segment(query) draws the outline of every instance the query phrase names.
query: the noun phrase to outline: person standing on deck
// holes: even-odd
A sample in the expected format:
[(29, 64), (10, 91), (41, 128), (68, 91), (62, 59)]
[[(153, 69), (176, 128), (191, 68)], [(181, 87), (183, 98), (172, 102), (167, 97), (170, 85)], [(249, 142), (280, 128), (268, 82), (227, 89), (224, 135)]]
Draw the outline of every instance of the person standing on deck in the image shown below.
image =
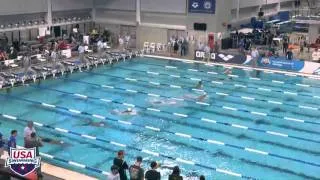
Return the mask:
[(113, 159), (113, 164), (119, 167), (120, 180), (127, 180), (127, 178), (126, 171), (129, 167), (124, 159), (124, 152), (125, 151), (122, 150), (118, 151), (117, 157)]
[(11, 135), (8, 141), (8, 153), (10, 156), (10, 148), (16, 148), (17, 143), (16, 142), (16, 137), (18, 132), (16, 131), (18, 130), (12, 130), (11, 133)]
[(34, 125), (32, 121), (29, 121), (27, 125), (28, 126), (24, 128), (24, 146), (25, 146), (27, 141), (31, 138), (31, 134), (36, 132), (35, 128), (32, 126)]
[(252, 63), (252, 67), (256, 68), (255, 67), (257, 66), (257, 62), (259, 57), (259, 53), (256, 47), (253, 47), (251, 51)]

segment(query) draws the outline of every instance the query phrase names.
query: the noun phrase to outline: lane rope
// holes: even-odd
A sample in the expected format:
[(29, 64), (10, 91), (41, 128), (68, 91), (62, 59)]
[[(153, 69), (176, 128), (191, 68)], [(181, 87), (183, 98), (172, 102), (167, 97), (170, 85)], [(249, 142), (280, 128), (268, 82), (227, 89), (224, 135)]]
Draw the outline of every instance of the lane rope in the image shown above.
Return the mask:
[[(190, 116), (189, 117), (206, 122), (213, 124), (218, 124), (235, 128), (243, 130), (244, 129), (249, 131), (253, 131), (266, 134), (291, 138), (320, 144), (320, 141), (315, 140), (287, 134), (279, 132), (277, 132), (269, 130), (265, 130), (257, 128), (250, 127), (238, 124), (230, 123), (219, 121), (214, 121), (210, 120), (207, 118), (198, 118)], [(84, 95), (87, 99), (98, 100), (104, 102), (118, 104), (123, 105), (129, 107), (136, 107), (143, 110), (149, 111), (162, 112), (167, 114), (170, 115), (178, 116), (184, 118), (186, 118), (189, 116), (184, 114), (178, 113), (173, 113), (150, 107), (145, 107), (128, 103), (109, 99), (109, 100), (104, 99), (99, 97), (96, 97)], [(73, 96), (77, 97), (79, 96), (75, 93), (68, 92), (49, 88), (32, 86), (33, 88), (48, 90), (56, 92)], [(265, 114), (263, 114), (256, 112), (252, 112), (252, 114), (262, 115), (265, 116)], [(52, 107), (52, 105), (50, 105), (43, 103), (42, 105), (46, 106), (47, 107)], [(223, 108), (231, 110), (236, 110), (229, 107), (223, 107)], [(298, 120), (291, 118), (290, 118), (287, 120), (296, 121)], [(198, 104), (205, 105), (207, 105), (201, 102), (196, 102)], [(104, 117), (96, 116), (98, 115), (94, 116), (99, 119), (100, 119)]]
[[(159, 75), (173, 77), (177, 78), (181, 78), (195, 81), (195, 79), (202, 80), (210, 84), (219, 84), (221, 85), (226, 84), (233, 85), (234, 87), (234, 83), (230, 82), (223, 82), (218, 78), (211, 76), (201, 76), (207, 78), (214, 79), (213, 81), (196, 78), (192, 77), (177, 75), (168, 74), (164, 73), (156, 72), (152, 72), (154, 73)], [(304, 93), (292, 92), (291, 95), (302, 96), (304, 97), (317, 98), (312, 95)], [(290, 95), (291, 94), (285, 93), (289, 91), (282, 90), (278, 90), (266, 88), (262, 88), (264, 89), (268, 89), (269, 92), (276, 92), (278, 93)], [(127, 70), (133, 71), (147, 73), (148, 75), (148, 71), (144, 71), (135, 69), (121, 67), (117, 67), (117, 68)], [(258, 88), (258, 87), (247, 85), (242, 85), (243, 87), (248, 89), (263, 90)], [(207, 74), (211, 74), (218, 75), (218, 73), (209, 71)], [(273, 80), (274, 83), (284, 83), (284, 81), (279, 81)], [(235, 75), (227, 75), (230, 77), (234, 77), (239, 78), (239, 76)], [(255, 80), (262, 80), (259, 78), (252, 78), (252, 77), (248, 79)], [(307, 85), (299, 84), (299, 86), (305, 87)], [(247, 83), (242, 81), (241, 81), (239, 80), (234, 82), (238, 82)], [(282, 88), (284, 87), (275, 87), (277, 88)], [(264, 84), (263, 86), (267, 86), (267, 85)], [(270, 87), (274, 87), (276, 86), (269, 86)]]
[[(200, 70), (194, 69), (186, 69), (180, 68), (176, 66), (168, 66), (170, 67), (169, 69), (167, 65), (154, 64), (152, 63), (139, 62), (139, 63), (152, 66), (156, 66), (161, 67), (167, 69), (184, 70), (186, 71), (199, 72), (207, 74), (209, 72), (207, 71)], [(270, 82), (278, 84), (285, 84), (292, 85), (305, 88), (310, 88), (308, 87), (316, 88), (320, 88), (320, 86), (316, 86), (308, 84), (293, 83), (283, 82), (285, 81), (274, 80), (270, 80)], [(237, 78), (242, 78), (237, 75), (230, 74), (226, 76)], [(260, 78), (248, 78), (249, 80), (258, 81), (263, 80)], [(268, 71), (264, 73), (274, 74), (272, 72)], [(263, 81), (267, 83), (269, 82), (265, 80), (264, 80)], [(220, 74), (216, 72), (217, 74), (215, 75), (220, 75)], [(239, 81), (241, 82), (240, 79)], [(222, 77), (224, 77), (223, 75)]]
[[(269, 114), (261, 112), (251, 113), (253, 112), (246, 109), (245, 109), (230, 107), (231, 109), (235, 109), (235, 110), (240, 112), (249, 113), (261, 116), (263, 115), (264, 116), (271, 117), (283, 120), (290, 121), (290, 119), (294, 119), (294, 118), (283, 116), (276, 115), (272, 114)], [(303, 120), (299, 121), (292, 121), (295, 122), (299, 122), (303, 123), (316, 125), (320, 125), (320, 122), (315, 122), (306, 120)], [(229, 96), (229, 94), (222, 93), (216, 92), (215, 94), (223, 96)], [(70, 80), (70, 81), (86, 83), (87, 84), (93, 84), (95, 83), (90, 83), (84, 82), (77, 80)], [(214, 106), (219, 108), (223, 108), (223, 106), (212, 104), (209, 106)], [(142, 91), (136, 91), (134, 90), (135, 93), (149, 94)], [(112, 76), (110, 77), (115, 77), (123, 79), (122, 77)], [(127, 89), (123, 89), (121, 90), (128, 91)], [(113, 89), (117, 88), (113, 86), (112, 86)], [(273, 102), (271, 101), (267, 101), (268, 103)], [(102, 85), (98, 85), (98, 86), (102, 87)], [(160, 83), (158, 83), (161, 85), (164, 85)], [(186, 101), (184, 98), (183, 101)], [(187, 101), (190, 102), (194, 102), (192, 101)], [(104, 76), (108, 76), (110, 75), (106, 75)], [(120, 89), (122, 88), (118, 88), (116, 89)], [(282, 102), (277, 102), (280, 103)], [(96, 85), (98, 84), (94, 84)], [(311, 108), (313, 108), (312, 106)], [(213, 111), (212, 113), (214, 113)]]
[[(179, 136), (180, 137), (197, 140), (211, 144), (219, 146), (223, 146), (234, 149), (241, 150), (245, 152), (247, 152), (255, 154), (267, 156), (274, 157), (285, 160), (287, 160), (304, 164), (316, 167), (320, 167), (320, 164), (315, 163), (294, 158), (276, 154), (265, 151), (247, 147), (226, 143), (218, 140), (210, 139), (206, 139), (201, 137), (191, 136), (191, 135), (178, 132), (174, 132), (166, 131), (167, 132), (175, 135), (178, 136), (177, 134), (175, 133), (180, 133), (179, 135), (183, 134), (185, 136)], [(42, 104), (44, 103), (36, 101), (35, 101), (17, 97), (16, 96), (6, 95), (7, 97), (10, 97), (14, 99), (18, 99), (18, 100), (34, 104), (38, 104), (43, 106)], [(64, 107), (56, 105), (55, 105), (54, 109), (58, 109), (73, 113), (71, 112), (69, 108)], [(76, 111), (80, 113), (75, 113), (94, 117), (94, 114), (89, 113), (84, 111)], [(257, 150), (256, 152), (248, 151), (246, 148)], [(104, 117), (104, 120), (110, 119), (109, 118), (102, 116), (100, 117)], [(63, 133), (66, 130), (62, 130)], [(256, 153), (258, 152), (264, 152), (262, 153)], [(5, 96), (5, 95), (1, 95), (1, 96)], [(130, 125), (132, 125), (131, 122)]]

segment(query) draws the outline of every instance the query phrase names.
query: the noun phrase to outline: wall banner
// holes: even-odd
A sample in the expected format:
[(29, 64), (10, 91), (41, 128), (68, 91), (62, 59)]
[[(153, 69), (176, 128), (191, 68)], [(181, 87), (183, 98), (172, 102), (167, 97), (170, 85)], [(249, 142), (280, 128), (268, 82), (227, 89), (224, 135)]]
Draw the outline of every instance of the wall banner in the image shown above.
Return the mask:
[[(239, 64), (246, 64), (250, 63), (251, 58), (246, 57), (241, 55), (235, 55), (219, 53), (210, 53), (210, 61), (221, 63)], [(196, 50), (194, 54), (195, 54), (194, 60), (202, 60), (206, 59), (207, 55), (204, 51)]]
[(189, 1), (188, 6), (188, 12), (191, 13), (198, 13), (211, 14), (215, 14), (216, 4), (216, 0), (187, 0)]

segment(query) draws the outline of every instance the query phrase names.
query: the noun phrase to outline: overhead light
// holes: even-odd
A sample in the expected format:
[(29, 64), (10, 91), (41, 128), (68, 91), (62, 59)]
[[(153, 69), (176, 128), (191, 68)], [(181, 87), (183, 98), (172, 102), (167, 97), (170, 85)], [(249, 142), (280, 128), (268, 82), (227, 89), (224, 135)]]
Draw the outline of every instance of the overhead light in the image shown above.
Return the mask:
[(70, 18), (70, 17), (66, 20), (70, 22), (73, 20)]
[(19, 23), (15, 23), (14, 26), (15, 27), (19, 27)]
[(38, 25), (40, 23), (38, 21), (34, 21), (34, 25)]
[(80, 17), (78, 17), (78, 21), (81, 21), (82, 18)]
[(28, 24), (30, 27), (32, 25), (32, 21), (29, 21)]
[(3, 25), (0, 25), (1, 30), (2, 29), (6, 26), (2, 24)]
[(12, 27), (12, 24), (8, 24), (7, 27), (10, 28)]

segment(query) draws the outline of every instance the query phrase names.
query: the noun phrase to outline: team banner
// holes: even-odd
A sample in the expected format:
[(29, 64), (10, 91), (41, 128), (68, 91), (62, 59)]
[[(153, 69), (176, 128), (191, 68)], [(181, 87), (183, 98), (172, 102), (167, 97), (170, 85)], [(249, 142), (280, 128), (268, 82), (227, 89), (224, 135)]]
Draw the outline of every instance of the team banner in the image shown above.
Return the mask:
[(211, 14), (215, 14), (216, 4), (216, 0), (189, 0), (189, 4), (188, 5), (189, 13), (202, 13)]
[[(320, 63), (298, 60), (289, 60), (282, 58), (269, 57), (267, 58), (259, 58), (258, 62), (258, 66), (273, 69), (277, 69), (289, 71), (298, 72), (309, 74), (320, 75)], [(194, 58), (195, 60), (206, 61), (208, 60), (208, 56), (210, 56), (210, 61), (212, 62), (223, 63), (234, 64), (251, 65), (252, 63), (252, 57), (249, 55), (245, 56), (241, 55), (235, 55), (220, 53), (211, 53), (207, 54), (206, 52), (198, 50), (196, 50), (194, 54)]]
[(275, 69), (278, 69), (291, 71), (304, 73), (311, 74), (320, 75), (320, 64), (318, 63), (306, 61), (298, 60), (290, 60), (272, 57), (268, 57), (270, 58), (260, 58), (259, 61), (259, 66), (264, 67)]
[[(219, 53), (210, 53), (210, 61), (221, 63), (241, 64), (249, 64), (251, 61), (251, 57), (249, 56), (235, 55)], [(204, 51), (196, 50), (194, 59), (197, 60), (207, 60), (207, 59), (208, 53), (207, 55)]]

